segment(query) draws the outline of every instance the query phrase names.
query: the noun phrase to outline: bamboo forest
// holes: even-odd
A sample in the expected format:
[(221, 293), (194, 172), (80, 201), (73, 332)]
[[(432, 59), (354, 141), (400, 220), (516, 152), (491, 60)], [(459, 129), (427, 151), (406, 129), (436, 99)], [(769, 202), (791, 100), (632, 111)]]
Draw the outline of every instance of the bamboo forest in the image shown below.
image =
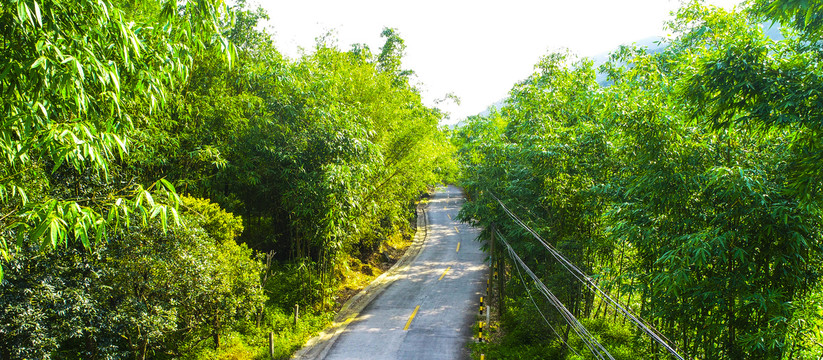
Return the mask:
[(816, 0), (749, 0), (733, 11), (686, 0), (668, 21), (669, 35), (655, 49), (626, 45), (611, 52), (603, 64), (561, 49), (536, 59), (532, 74), (512, 86), (501, 106), (448, 127), (446, 112), (425, 102), (413, 69), (405, 67), (403, 28), (384, 27), (379, 50), (362, 43), (340, 48), (331, 34), (316, 38), (316, 45), (295, 58), (283, 55), (262, 23), (270, 17), (262, 7), (240, 0), (0, 0), (0, 329), (0, 359), (287, 359), (333, 322), (343, 303), (399, 259), (418, 230), (420, 209), (443, 184), (459, 185), (467, 199), (454, 220), (477, 227), (491, 270), (488, 300), (492, 307), (489, 341), (469, 341), (466, 352), (474, 359), (823, 359), (823, 2)]

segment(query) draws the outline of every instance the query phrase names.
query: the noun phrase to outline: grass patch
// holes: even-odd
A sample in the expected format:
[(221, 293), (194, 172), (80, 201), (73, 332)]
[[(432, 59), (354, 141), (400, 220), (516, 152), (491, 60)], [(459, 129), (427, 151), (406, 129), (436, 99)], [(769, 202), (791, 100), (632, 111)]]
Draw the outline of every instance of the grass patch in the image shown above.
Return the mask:
[(246, 334), (233, 333), (223, 337), (223, 343), (219, 349), (213, 349), (213, 343), (204, 341), (204, 348), (189, 359), (196, 360), (269, 360), (269, 333), (274, 332), (274, 359), (288, 359), (312, 337), (328, 326), (333, 321), (334, 312), (314, 313), (301, 314), (296, 326), (293, 321), (293, 314), (288, 314), (279, 309), (268, 308), (266, 316), (266, 323)]

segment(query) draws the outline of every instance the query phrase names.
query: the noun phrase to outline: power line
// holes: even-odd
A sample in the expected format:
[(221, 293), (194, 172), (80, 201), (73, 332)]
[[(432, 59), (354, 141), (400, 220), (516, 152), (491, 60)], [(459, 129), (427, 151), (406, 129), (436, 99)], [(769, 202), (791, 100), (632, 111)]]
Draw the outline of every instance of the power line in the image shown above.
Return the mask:
[[(531, 301), (535, 307), (538, 312), (552, 331), (561, 342), (568, 348), (578, 356), (581, 355), (575, 351), (559, 334), (544, 315), (540, 308), (536, 303), (521, 273), (519, 266), (515, 266), (516, 271), (517, 269), (518, 276), (523, 284)], [(507, 246), (510, 253), (510, 258), (513, 251), (510, 246), (506, 243)], [(505, 239), (504, 241), (501, 233), (497, 232), (498, 235), (505, 244)]]
[(614, 360), (610, 353), (594, 337), (548, 288), (542, 282), (534, 273), (523, 261), (501, 235), (500, 239), (507, 247), (510, 257), (518, 263), (531, 278), (550, 303), (555, 307), (567, 323), (578, 335), (594, 355), (600, 359), (607, 359)]
[(601, 297), (601, 299), (606, 300), (610, 307), (619, 312), (643, 331), (653, 340), (661, 345), (670, 353), (680, 360), (685, 360), (668, 342), (664, 335), (640, 317), (635, 315), (612, 298), (595, 284), (589, 276), (584, 273), (555, 249), (507, 208), (505, 204), (490, 191), (486, 191), (499, 203), (502, 208), (513, 221), (530, 233), (551, 253), (554, 258), (572, 274), (575, 278)]

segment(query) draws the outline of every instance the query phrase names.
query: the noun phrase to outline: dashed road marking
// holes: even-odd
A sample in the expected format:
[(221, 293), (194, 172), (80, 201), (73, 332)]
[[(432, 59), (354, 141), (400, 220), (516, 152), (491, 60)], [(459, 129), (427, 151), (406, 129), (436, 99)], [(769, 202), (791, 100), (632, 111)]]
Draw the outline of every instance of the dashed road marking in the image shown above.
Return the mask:
[(409, 328), (412, 321), (416, 315), (420, 307), (420, 305), (416, 306), (416, 307), (411, 315), (408, 320), (404, 328), (404, 331), (407, 331)]
[(438, 280), (442, 280), (448, 272), (450, 269), (450, 267), (448, 267), (443, 273)]

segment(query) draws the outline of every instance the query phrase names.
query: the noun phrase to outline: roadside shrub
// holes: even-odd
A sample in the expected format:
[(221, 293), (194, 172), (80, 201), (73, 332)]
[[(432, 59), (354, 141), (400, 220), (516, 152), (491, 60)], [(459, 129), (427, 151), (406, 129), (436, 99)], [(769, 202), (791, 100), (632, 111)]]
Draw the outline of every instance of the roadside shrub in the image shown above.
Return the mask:
[[(186, 227), (165, 232), (155, 223), (141, 228), (134, 226), (90, 250), (79, 247), (66, 247), (44, 252), (37, 246), (24, 247), (10, 262), (0, 288), (0, 359), (41, 358), (77, 359), (174, 358), (220, 345), (222, 335), (248, 326), (265, 301), (259, 278), (261, 266), (248, 247), (234, 243), (235, 230), (242, 227), (240, 220), (200, 199), (196, 204), (207, 216), (193, 216), (186, 211), (180, 216)], [(204, 230), (204, 223), (212, 230), (211, 234)]]

